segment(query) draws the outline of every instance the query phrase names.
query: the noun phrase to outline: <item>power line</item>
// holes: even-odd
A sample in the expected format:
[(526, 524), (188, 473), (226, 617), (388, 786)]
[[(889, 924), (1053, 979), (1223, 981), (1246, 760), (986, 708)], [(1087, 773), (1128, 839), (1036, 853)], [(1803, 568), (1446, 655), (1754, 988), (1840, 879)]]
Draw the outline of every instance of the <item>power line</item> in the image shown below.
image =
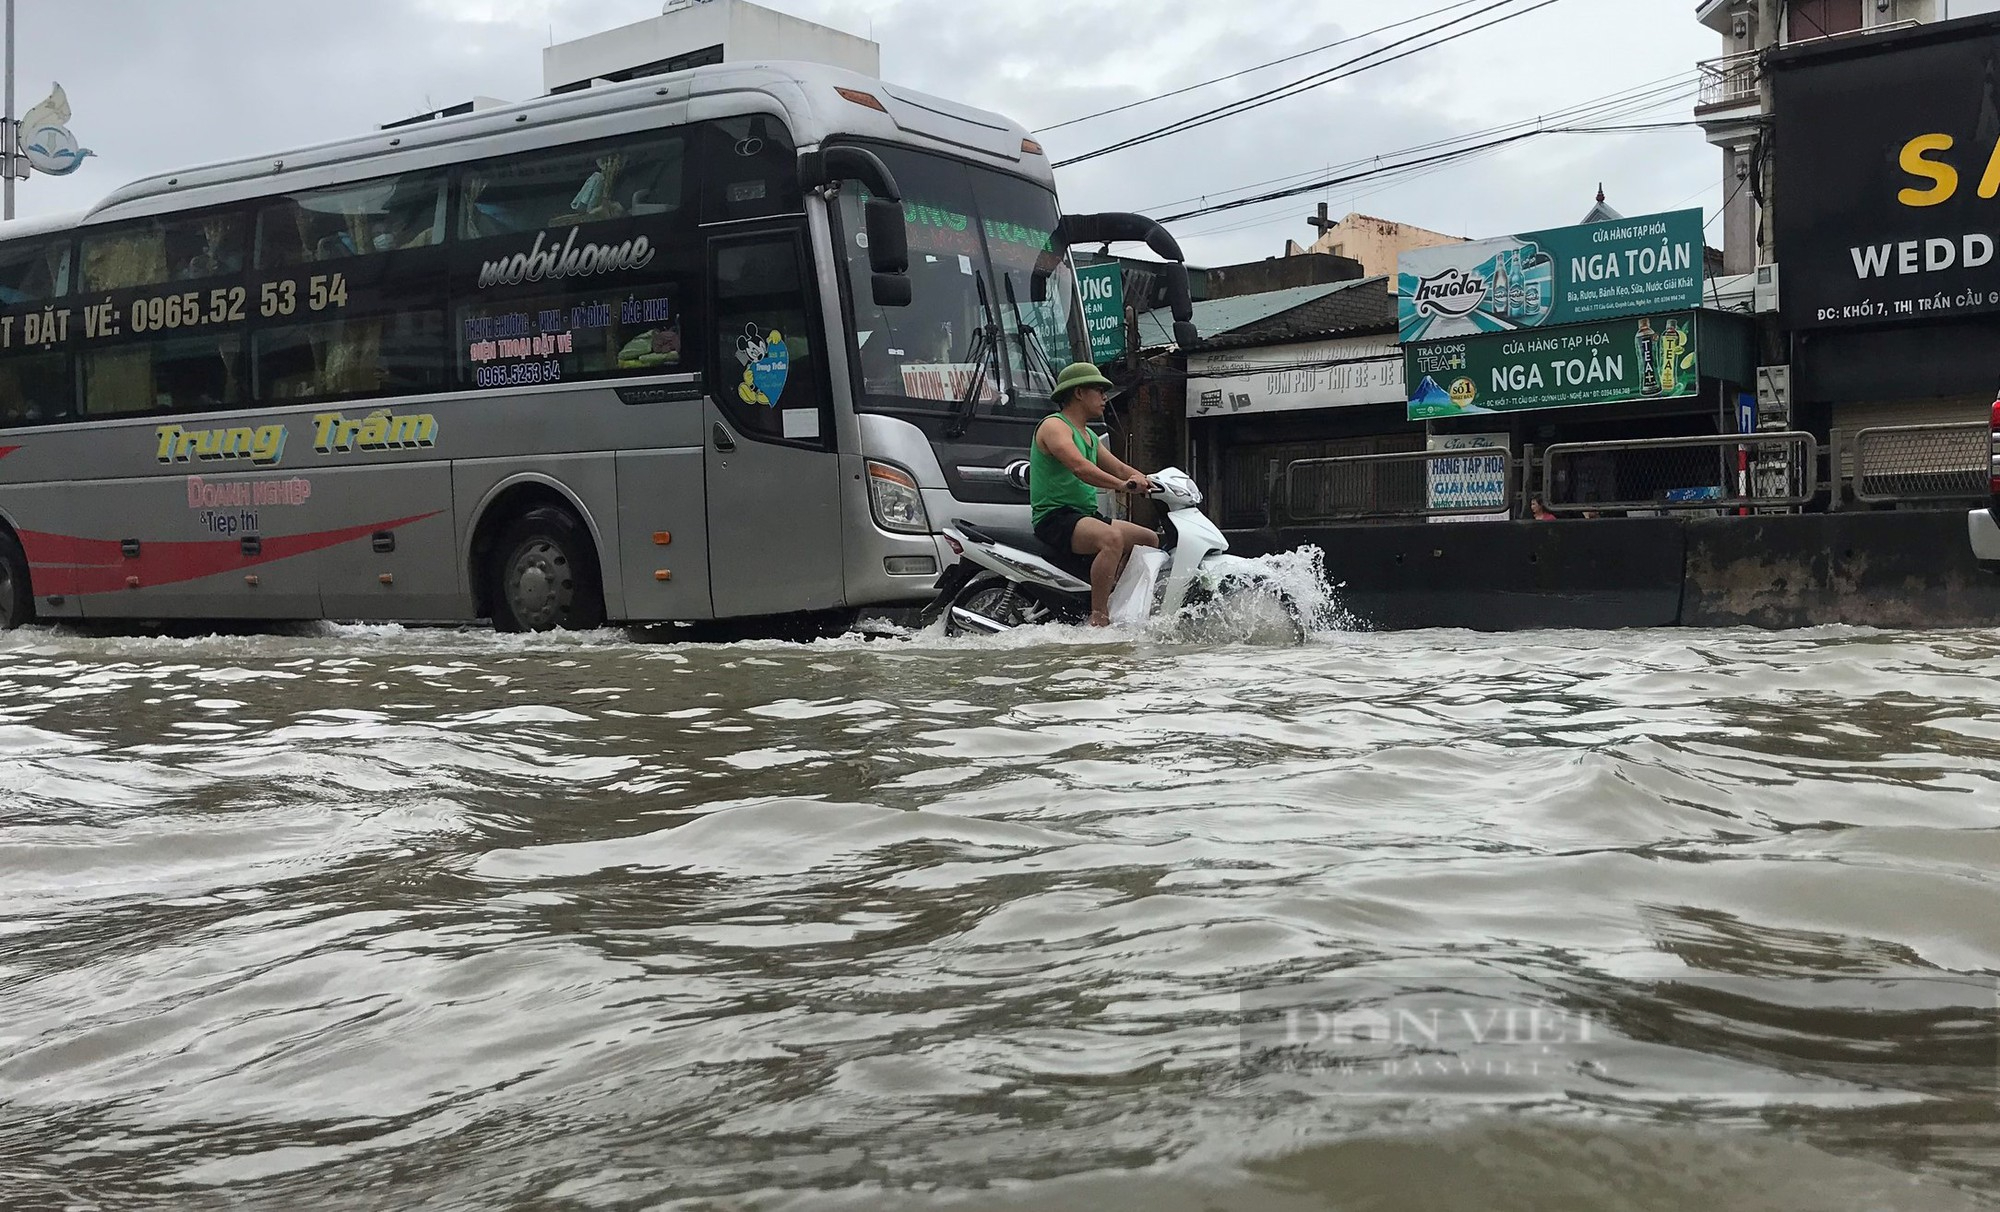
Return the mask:
[[(1527, 8), (1504, 14), (1485, 24), (1471, 27), (1429, 42), (1417, 42), (1421, 38), (1500, 9), (1517, 0), (1498, 0), (1486, 7), (1376, 49), (1312, 75), (1244, 99), (1206, 111), (1131, 138), (1054, 163), (1052, 167), (1061, 168), (1161, 139), (1240, 114), (1426, 51), (1547, 7), (1559, 0), (1540, 0)], [(1399, 47), (1409, 48), (1370, 63), (1365, 61)]]
[[(1523, 130), (1546, 129), (1550, 122), (1572, 123), (1595, 122), (1631, 117), (1676, 105), (1692, 94), (1699, 73), (1687, 72), (1651, 81), (1529, 119), (1521, 119), (1339, 164), (1323, 171), (1344, 171), (1378, 163), (1385, 157), (1413, 155)], [(1298, 181), (1320, 170), (1308, 170), (1241, 186), (1234, 186), (1202, 195), (1154, 204), (1140, 209), (1143, 214), (1189, 202), (1208, 203), (1210, 198), (1277, 183)]]
[(1442, 152), (1409, 161), (1311, 182), (1262, 195), (1220, 203), (1162, 217), (1158, 221), (1164, 224), (1258, 204), (1399, 171), (1466, 158), (1484, 151), (1528, 139), (1557, 134), (1603, 134), (1675, 129), (1698, 125), (1692, 120), (1660, 123), (1569, 127), (1546, 127), (1503, 136), (1475, 146)]
[(1470, 6), (1481, 0), (1456, 0), (1439, 8), (1301, 52), (1180, 88), (1175, 90), (1035, 129), (1033, 133), (1040, 134), (1121, 112), (1173, 97), (1306, 57), (1397, 29), (1453, 10)]

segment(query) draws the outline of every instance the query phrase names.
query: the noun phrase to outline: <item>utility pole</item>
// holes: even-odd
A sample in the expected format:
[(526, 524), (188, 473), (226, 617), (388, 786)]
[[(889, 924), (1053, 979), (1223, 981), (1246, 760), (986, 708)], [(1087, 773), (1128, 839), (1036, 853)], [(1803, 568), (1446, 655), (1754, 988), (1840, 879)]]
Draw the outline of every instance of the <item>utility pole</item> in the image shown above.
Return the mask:
[(1775, 240), (1770, 217), (1775, 189), (1774, 174), (1770, 171), (1772, 134), (1773, 94), (1770, 74), (1766, 66), (1769, 52), (1783, 45), (1785, 8), (1775, 0), (1760, 0), (1757, 12), (1757, 41), (1760, 53), (1757, 71), (1757, 86), (1759, 106), (1759, 135), (1752, 147), (1751, 178), (1746, 181), (1752, 195), (1757, 227), (1757, 265), (1775, 262)]
[(0, 131), (0, 150), (4, 150), (4, 213), (0, 218), (11, 221), (15, 216), (15, 179), (17, 160), (19, 153), (19, 133), (15, 112), (15, 0), (5, 0), (4, 131)]

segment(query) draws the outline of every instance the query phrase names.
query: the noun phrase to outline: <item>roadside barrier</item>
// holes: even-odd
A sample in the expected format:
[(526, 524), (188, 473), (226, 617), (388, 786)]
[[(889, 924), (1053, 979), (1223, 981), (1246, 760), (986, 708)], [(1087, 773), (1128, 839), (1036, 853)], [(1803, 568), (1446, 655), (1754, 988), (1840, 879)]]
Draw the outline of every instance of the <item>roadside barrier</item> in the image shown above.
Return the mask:
[[(1988, 425), (1975, 422), (1864, 428), (1855, 433), (1852, 448), (1850, 490), (1853, 501), (1865, 504), (1932, 502), (1980, 502), (1989, 498), (1990, 452)], [(1836, 432), (1835, 459), (1841, 462)]]
[(1454, 450), (1434, 450), (1294, 460), (1286, 465), (1279, 484), (1286, 518), (1296, 522), (1351, 521), (1416, 517), (1508, 517), (1518, 481), (1516, 459), (1503, 447), (1478, 447)]
[(1978, 422), (1870, 427), (1846, 436), (1836, 428), (1825, 445), (1807, 432), (1785, 431), (1555, 444), (1540, 450), (1527, 445), (1518, 453), (1499, 447), (1301, 459), (1286, 462), (1271, 483), (1272, 522), (1288, 524), (1436, 519), (1531, 518), (1537, 501), (1547, 515), (1563, 517), (1803, 512), (1812, 505), (1836, 511), (1846, 506), (1934, 508), (1989, 500), (1989, 427)]

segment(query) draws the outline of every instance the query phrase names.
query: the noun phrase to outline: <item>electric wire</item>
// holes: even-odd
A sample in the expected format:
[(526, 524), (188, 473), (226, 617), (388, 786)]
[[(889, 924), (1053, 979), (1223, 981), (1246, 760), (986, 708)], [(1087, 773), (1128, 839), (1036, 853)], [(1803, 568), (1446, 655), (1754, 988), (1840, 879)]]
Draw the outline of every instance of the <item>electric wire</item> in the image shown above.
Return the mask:
[(1357, 168), (1389, 156), (1411, 155), (1557, 122), (1571, 123), (1629, 117), (1675, 105), (1694, 95), (1698, 73), (1688, 72), (1651, 81), (1528, 119), (1522, 119), (1329, 166), (1163, 202), (1139, 208), (1141, 213), (1149, 213), (1190, 202), (1206, 202), (1243, 191), (1283, 182), (1294, 182), (1320, 172), (1330, 173)]
[[(1494, 4), (1376, 49), (1309, 76), (1146, 132), (1054, 163), (1052, 167), (1063, 168), (1182, 133), (1256, 109), (1444, 45), (1455, 40), (1512, 21), (1560, 1), (1539, 0), (1528, 7), (1503, 14), (1489, 22), (1458, 31), (1425, 43), (1418, 40), (1470, 19), (1486, 15), (1518, 0), (1497, 0)], [(1370, 63), (1366, 61), (1401, 46), (1409, 48)]]
[(1468, 147), (1441, 152), (1413, 160), (1319, 180), (1247, 198), (1214, 204), (1158, 218), (1158, 223), (1167, 224), (1298, 195), (1425, 165), (1460, 160), (1487, 150), (1530, 139), (1560, 134), (1608, 134), (1679, 129), (1699, 124), (1689, 120), (1661, 123), (1560, 127), (1549, 127), (1519, 132)]
[(1031, 133), (1040, 134), (1126, 111), (1203, 88), (1369, 38), (1448, 12), (1475, 4), (1481, 0), (1456, 0), (1435, 9), (1304, 51), (1189, 85), (1152, 97), (1142, 99), (1037, 128)]

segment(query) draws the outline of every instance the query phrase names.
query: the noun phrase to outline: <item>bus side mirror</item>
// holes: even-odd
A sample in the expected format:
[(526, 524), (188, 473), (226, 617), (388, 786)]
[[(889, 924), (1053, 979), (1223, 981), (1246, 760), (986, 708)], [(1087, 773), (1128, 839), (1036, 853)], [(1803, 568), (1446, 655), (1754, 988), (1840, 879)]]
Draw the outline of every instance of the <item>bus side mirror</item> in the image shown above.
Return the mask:
[(872, 273), (871, 278), (871, 293), (874, 303), (881, 307), (909, 307), (913, 300), (913, 289), (909, 278), (904, 274)]
[(908, 272), (909, 258), (905, 215), (901, 203), (874, 195), (865, 202), (865, 222), (871, 271), (877, 275), (902, 275)]

